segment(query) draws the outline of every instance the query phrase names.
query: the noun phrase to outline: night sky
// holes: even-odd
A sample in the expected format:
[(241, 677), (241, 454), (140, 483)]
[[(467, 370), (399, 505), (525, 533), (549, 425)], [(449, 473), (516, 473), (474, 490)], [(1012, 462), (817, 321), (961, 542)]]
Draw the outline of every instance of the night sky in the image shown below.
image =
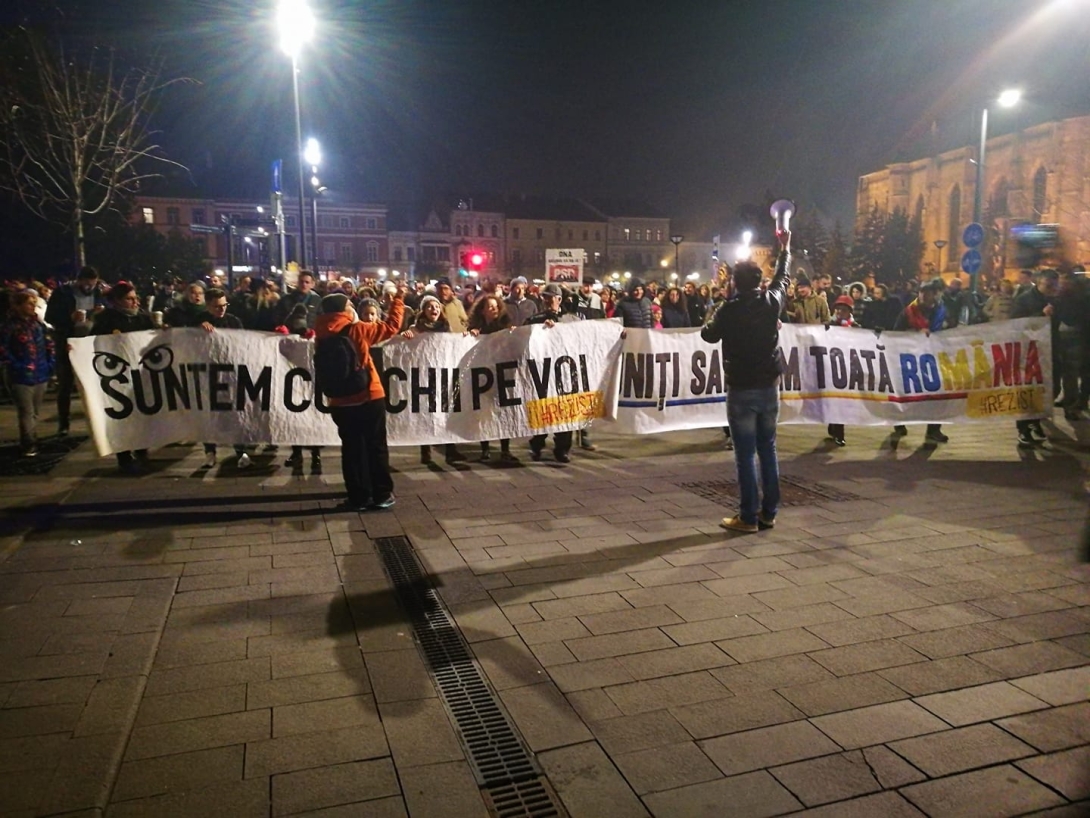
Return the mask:
[[(518, 193), (636, 198), (677, 219), (678, 227), (695, 239), (731, 229), (740, 204), (763, 201), (766, 191), (796, 199), (802, 211), (851, 225), (856, 177), (886, 164), (975, 141), (981, 106), (1008, 84), (1022, 86), (1027, 97), (1018, 109), (992, 115), (993, 135), (1060, 116), (1090, 114), (1090, 1), (1076, 0), (765, 0), (761, 2), (587, 2), (519, 0), (310, 0), (320, 24), (316, 40), (301, 57), (304, 134), (319, 137), (324, 149), (323, 182), (347, 198), (400, 202), (439, 194)], [(69, 0), (18, 0), (0, 18), (61, 21), (66, 34), (85, 44), (120, 45), (131, 60), (162, 56), (168, 76), (188, 76), (201, 84), (171, 90), (155, 120), (168, 156), (187, 165), (194, 183), (211, 193), (265, 195), (270, 160), (295, 156), (289, 61), (279, 50), (273, 28), (274, 2)]]

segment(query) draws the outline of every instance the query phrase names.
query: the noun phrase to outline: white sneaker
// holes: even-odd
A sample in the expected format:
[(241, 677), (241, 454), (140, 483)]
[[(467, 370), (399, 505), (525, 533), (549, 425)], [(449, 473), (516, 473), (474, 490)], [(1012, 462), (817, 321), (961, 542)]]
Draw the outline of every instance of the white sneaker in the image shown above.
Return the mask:
[(251, 459), (247, 453), (242, 453), (239, 457), (237, 463), (237, 469), (245, 469), (249, 467), (252, 463)]
[(206, 454), (203, 466), (204, 469), (209, 469), (213, 468), (216, 464), (217, 460), (217, 456), (215, 452), (210, 452)]

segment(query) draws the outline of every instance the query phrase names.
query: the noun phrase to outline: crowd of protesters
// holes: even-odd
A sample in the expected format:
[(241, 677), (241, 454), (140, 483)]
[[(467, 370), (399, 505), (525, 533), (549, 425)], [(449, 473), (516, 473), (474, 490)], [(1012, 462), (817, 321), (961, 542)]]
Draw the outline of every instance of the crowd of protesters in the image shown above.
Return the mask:
[[(669, 329), (704, 326), (722, 302), (732, 299), (730, 270), (724, 264), (713, 283), (684, 282), (682, 286), (632, 278), (601, 283), (590, 277), (572, 285), (535, 284), (522, 277), (457, 287), (448, 279), (399, 283), (379, 280), (317, 280), (310, 272), (300, 272), (294, 286), (286, 288), (272, 278), (240, 276), (229, 287), (216, 273), (198, 281), (167, 280), (142, 293), (124, 281), (108, 286), (91, 266), (81, 270), (74, 280), (52, 287), (50, 282), (7, 282), (0, 291), (0, 355), (5, 389), (17, 406), (22, 454), (33, 457), (38, 451), (38, 424), (48, 383), (56, 383), (57, 435), (68, 435), (75, 381), (67, 350), (70, 338), (156, 328), (197, 327), (212, 332), (239, 328), (314, 337), (327, 295), (340, 295), (364, 324), (387, 324), (398, 301), (396, 331), (408, 337), (425, 332), (488, 334), (523, 325), (585, 319), (617, 318), (626, 328)], [(1024, 271), (1016, 281), (999, 281), (989, 292), (971, 294), (960, 279), (911, 282), (894, 287), (854, 282), (838, 286), (829, 275), (795, 276), (789, 285), (780, 318), (783, 323), (827, 324), (875, 331), (908, 330), (935, 332), (965, 324), (1041, 315), (1051, 319), (1057, 405), (1072, 422), (1081, 419), (1090, 398), (1090, 287), (1080, 267), (1070, 272)], [(572, 445), (594, 451), (588, 427), (577, 434), (555, 435), (553, 456), (561, 463), (569, 462)], [(1038, 421), (1018, 422), (1018, 445), (1031, 446), (1046, 437)], [(147, 452), (126, 452), (118, 456), (123, 470), (140, 473)], [(499, 463), (518, 462), (507, 440), (500, 440)], [(938, 424), (928, 425), (925, 438), (938, 444), (948, 440)], [(829, 425), (828, 435), (835, 445), (846, 445), (843, 425)], [(530, 440), (531, 459), (540, 460), (546, 443), (542, 436)], [(467, 459), (455, 445), (443, 449), (449, 464)], [(294, 446), (286, 465), (302, 468), (303, 448)], [(495, 456), (490, 441), (481, 441), (479, 460), (486, 463)], [(206, 469), (216, 464), (216, 446), (205, 443)], [(239, 468), (252, 462), (243, 446), (234, 447)], [(320, 468), (320, 449), (311, 449), (311, 467)], [(421, 448), (421, 461), (431, 463), (431, 447)], [(893, 436), (903, 436), (908, 429), (897, 425)]]

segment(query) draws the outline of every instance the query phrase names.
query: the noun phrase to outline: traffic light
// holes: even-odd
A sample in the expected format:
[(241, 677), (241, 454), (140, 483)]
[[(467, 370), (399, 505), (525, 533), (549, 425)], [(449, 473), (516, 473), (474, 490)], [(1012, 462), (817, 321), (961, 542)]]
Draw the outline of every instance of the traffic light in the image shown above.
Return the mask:
[(480, 251), (474, 251), (469, 254), (469, 269), (474, 272), (480, 272), (483, 266), (485, 257)]

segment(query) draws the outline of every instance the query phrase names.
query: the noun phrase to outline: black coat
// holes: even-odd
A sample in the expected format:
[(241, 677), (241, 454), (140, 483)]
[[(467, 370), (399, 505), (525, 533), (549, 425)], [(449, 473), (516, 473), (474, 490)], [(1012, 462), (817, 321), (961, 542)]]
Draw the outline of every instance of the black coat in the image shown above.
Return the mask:
[(135, 315), (129, 315), (113, 307), (108, 307), (95, 317), (91, 331), (91, 335), (103, 335), (117, 333), (125, 333), (156, 329), (150, 314), (143, 310), (138, 311)]
[(637, 299), (627, 295), (616, 302), (613, 318), (621, 318), (625, 328), (644, 328), (649, 330), (652, 326), (651, 303), (648, 298)]

